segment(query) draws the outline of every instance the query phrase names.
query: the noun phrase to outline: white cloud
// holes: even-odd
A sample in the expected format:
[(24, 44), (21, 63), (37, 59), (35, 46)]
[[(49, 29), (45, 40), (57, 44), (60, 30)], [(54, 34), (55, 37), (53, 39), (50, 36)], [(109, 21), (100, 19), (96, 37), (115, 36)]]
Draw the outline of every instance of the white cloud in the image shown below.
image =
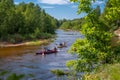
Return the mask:
[(47, 9), (51, 9), (55, 7), (51, 6), (42, 6), (42, 8)]
[(65, 4), (69, 4), (71, 2), (68, 0), (37, 0), (41, 3), (52, 4), (57, 4), (61, 5)]
[(93, 5), (98, 5), (105, 4), (105, 2), (103, 1), (95, 1), (97, 2), (92, 2)]
[(72, 8), (77, 8), (79, 6), (77, 5), (73, 5)]
[(20, 3), (18, 2), (14, 2), (14, 4), (18, 5)]

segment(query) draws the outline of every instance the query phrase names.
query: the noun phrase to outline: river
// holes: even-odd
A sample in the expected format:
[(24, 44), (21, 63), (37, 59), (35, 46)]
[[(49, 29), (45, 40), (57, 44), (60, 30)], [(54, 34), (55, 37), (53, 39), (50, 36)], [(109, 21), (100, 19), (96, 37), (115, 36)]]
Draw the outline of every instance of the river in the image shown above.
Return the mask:
[[(7, 76), (12, 73), (21, 74), (25, 74), (25, 77), (21, 80), (56, 80), (57, 78), (57, 77), (49, 71), (52, 69), (58, 69), (65, 70), (69, 69), (65, 66), (66, 62), (66, 61), (76, 59), (76, 56), (74, 56), (70, 54), (67, 53), (67, 51), (70, 47), (73, 42), (78, 38), (83, 38), (83, 36), (78, 33), (80, 32), (68, 31), (66, 32), (62, 30), (56, 30), (57, 37), (56, 38), (51, 44), (47, 45), (47, 47), (52, 48), (57, 44), (61, 42), (67, 42), (67, 47), (59, 49), (58, 53), (54, 54), (44, 55), (36, 55), (34, 54), (38, 51), (40, 51), (41, 47), (39, 46), (25, 46), (9, 48), (0, 48), (0, 54), (3, 54), (0, 57), (0, 71), (5, 70), (6, 70), (10, 73), (8, 73), (1, 77), (1, 78), (5, 80), (6, 76)], [(5, 55), (8, 54), (12, 54), (8, 56)], [(29, 75), (32, 74), (32, 76)]]

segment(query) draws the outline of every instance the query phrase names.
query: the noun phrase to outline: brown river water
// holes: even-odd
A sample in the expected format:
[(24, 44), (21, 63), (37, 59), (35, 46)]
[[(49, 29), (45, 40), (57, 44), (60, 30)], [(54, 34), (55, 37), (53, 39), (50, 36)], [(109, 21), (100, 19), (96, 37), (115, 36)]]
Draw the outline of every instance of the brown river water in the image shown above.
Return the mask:
[[(68, 54), (67, 51), (70, 47), (73, 42), (78, 38), (83, 38), (83, 36), (79, 34), (79, 32), (70, 31), (66, 32), (62, 30), (56, 30), (57, 38), (50, 44), (46, 46), (51, 49), (56, 46), (55, 45), (60, 43), (61, 42), (67, 42), (67, 47), (59, 49), (58, 48), (58, 53), (54, 54), (44, 55), (36, 55), (34, 54), (38, 51), (40, 51), (41, 47), (39, 46), (24, 46), (4, 48), (0, 48), (0, 72), (4, 70), (6, 70), (9, 72), (3, 76), (0, 76), (3, 80), (6, 80), (6, 78), (9, 74), (13, 73), (20, 74), (25, 74), (25, 77), (21, 80), (57, 80), (57, 77), (49, 71), (52, 69), (56, 69), (67, 70), (69, 69), (65, 66), (66, 62), (66, 61), (76, 59), (76, 56), (74, 55)], [(68, 80), (65, 78), (63, 78), (63, 80)], [(31, 74), (32, 74), (32, 76), (28, 76)]]

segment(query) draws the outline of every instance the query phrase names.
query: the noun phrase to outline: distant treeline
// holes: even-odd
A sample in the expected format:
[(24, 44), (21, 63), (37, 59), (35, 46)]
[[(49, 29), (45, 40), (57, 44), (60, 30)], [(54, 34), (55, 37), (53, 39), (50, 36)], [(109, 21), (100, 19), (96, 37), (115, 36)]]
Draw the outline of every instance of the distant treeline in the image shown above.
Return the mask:
[(60, 28), (65, 30), (70, 29), (71, 30), (75, 30), (79, 31), (81, 28), (83, 22), (83, 18), (79, 18), (81, 19), (68, 20), (63, 20), (61, 25)]
[(31, 2), (29, 3), (25, 3), (23, 2), (17, 5), (15, 5), (13, 0), (0, 0), (0, 41), (5, 41), (15, 43), (27, 40), (30, 40), (47, 38), (51, 37), (51, 35), (55, 33), (55, 30), (59, 24), (58, 25), (58, 21), (54, 18), (52, 17), (48, 14), (42, 9), (40, 8), (38, 4), (36, 4), (36, 5)]

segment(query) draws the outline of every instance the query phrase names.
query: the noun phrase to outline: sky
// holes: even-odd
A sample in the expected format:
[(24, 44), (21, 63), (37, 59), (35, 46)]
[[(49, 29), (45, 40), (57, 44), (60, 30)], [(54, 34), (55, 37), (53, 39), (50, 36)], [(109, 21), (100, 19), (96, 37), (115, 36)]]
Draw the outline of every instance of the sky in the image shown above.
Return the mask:
[[(32, 2), (39, 5), (42, 9), (44, 9), (46, 13), (47, 13), (55, 18), (60, 20), (61, 19), (72, 19), (70, 20), (83, 17), (86, 15), (85, 13), (77, 14), (77, 8), (78, 8), (76, 3), (73, 3), (68, 0), (14, 0), (15, 5), (16, 4), (20, 4), (18, 3), (23, 2), (27, 3)], [(93, 6), (94, 7), (98, 5), (100, 5), (102, 12), (105, 5), (105, 4), (106, 3), (101, 0), (98, 1), (94, 2), (96, 3), (92, 2)]]

